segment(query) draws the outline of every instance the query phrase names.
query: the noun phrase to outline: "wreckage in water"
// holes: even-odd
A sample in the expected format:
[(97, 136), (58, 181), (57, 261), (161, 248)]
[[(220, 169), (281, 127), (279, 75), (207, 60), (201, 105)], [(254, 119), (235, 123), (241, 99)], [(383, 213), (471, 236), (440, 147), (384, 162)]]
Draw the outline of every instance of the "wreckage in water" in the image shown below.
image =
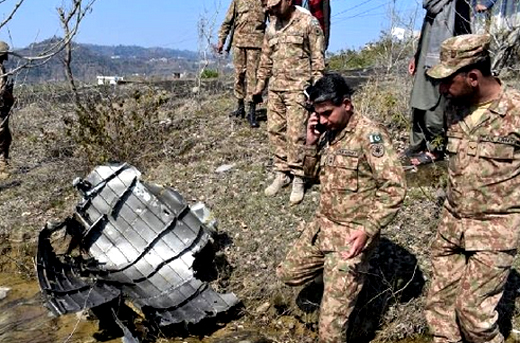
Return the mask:
[[(123, 297), (139, 308), (146, 318), (162, 326), (178, 323), (196, 323), (203, 319), (228, 310), (239, 302), (233, 293), (222, 294), (215, 292), (208, 283), (199, 279), (193, 267), (202, 249), (212, 243), (212, 236), (215, 232), (214, 221), (209, 223), (208, 212), (204, 206), (194, 206), (190, 209), (183, 197), (173, 189), (141, 181), (139, 171), (128, 164), (97, 166), (85, 179), (75, 179), (74, 184), (82, 196), (73, 216), (58, 224), (47, 224), (39, 236), (36, 264), (39, 283), (48, 307), (56, 316), (105, 304), (118, 297)], [(63, 237), (64, 232), (72, 238), (60, 252), (58, 235)], [(213, 263), (209, 260), (204, 264)]]

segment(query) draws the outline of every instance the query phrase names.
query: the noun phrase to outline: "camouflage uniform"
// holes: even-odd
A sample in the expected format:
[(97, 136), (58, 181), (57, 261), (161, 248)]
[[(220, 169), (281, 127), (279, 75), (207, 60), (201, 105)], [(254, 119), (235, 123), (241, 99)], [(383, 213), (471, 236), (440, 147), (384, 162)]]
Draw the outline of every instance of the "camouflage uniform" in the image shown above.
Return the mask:
[[(304, 166), (306, 174), (311, 177), (319, 173), (321, 185), (321, 196), (319, 208), (313, 221), (307, 225), (301, 236), (289, 251), (286, 259), (277, 269), (278, 276), (288, 285), (300, 285), (324, 272), (324, 293), (321, 305), (319, 329), (320, 342), (345, 342), (346, 329), (349, 316), (353, 309), (368, 268), (368, 259), (377, 244), (380, 229), (388, 224), (395, 215), (405, 196), (405, 180), (401, 166), (391, 144), (390, 137), (384, 128), (360, 114), (353, 114), (345, 128), (334, 137), (333, 132), (328, 132), (318, 146), (306, 147), (305, 162)], [(351, 233), (357, 230), (363, 230), (370, 238), (361, 254), (347, 261), (339, 255), (350, 250), (347, 240)]]
[[(447, 111), (449, 164), (448, 168), (449, 186), (442, 220), (432, 247), (432, 265), (433, 277), (427, 300), (426, 317), (436, 342), (488, 342), (499, 343), (505, 341), (497, 326), (498, 314), (495, 309), (502, 295), (516, 251), (518, 240), (518, 228), (520, 224), (520, 178), (517, 173), (520, 168), (520, 92), (503, 87), (500, 97), (492, 102), (475, 124), (468, 127), (464, 118), (469, 118), (474, 108), (450, 106)], [(466, 35), (446, 40), (442, 45), (441, 64), (431, 69), (428, 73), (431, 77), (444, 78), (463, 67), (475, 63), (482, 55), (486, 55), (490, 36)]]
[(287, 25), (282, 27), (278, 19), (274, 17), (267, 30), (263, 45), (260, 65), (257, 75), (257, 83), (256, 92), (262, 92), (269, 78), (268, 109), (268, 136), (275, 153), (275, 170), (282, 172), (290, 172), (294, 175), (303, 177), (303, 147), (305, 143), (306, 128), (305, 124), (308, 114), (302, 105), (305, 101), (303, 89), (321, 77), (324, 69), (323, 40), (323, 34), (318, 21), (309, 13), (297, 7), (292, 17)]
[(220, 43), (224, 44), (227, 36), (233, 30), (232, 44), (233, 48), (233, 59), (235, 70), (234, 92), (237, 99), (246, 99), (251, 102), (251, 96), (255, 88), (256, 82), (256, 73), (258, 66), (266, 24), (267, 14), (261, 0), (232, 0), (225, 18), (222, 24), (218, 35)]

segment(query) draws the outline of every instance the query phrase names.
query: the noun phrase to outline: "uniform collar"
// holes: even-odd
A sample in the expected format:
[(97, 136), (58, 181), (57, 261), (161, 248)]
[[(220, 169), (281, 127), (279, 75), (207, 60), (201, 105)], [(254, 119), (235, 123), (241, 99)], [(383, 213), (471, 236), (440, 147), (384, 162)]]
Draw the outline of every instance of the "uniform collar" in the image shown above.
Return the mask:
[[(293, 12), (292, 16), (287, 24), (281, 28), (276, 30), (283, 31), (289, 27), (293, 24), (293, 22), (300, 20), (301, 16), (302, 16), (302, 12), (296, 8)], [(276, 17), (275, 16), (276, 20), (274, 27), (276, 28), (278, 26), (278, 22), (281, 21)]]
[(502, 117), (504, 117), (507, 113), (510, 107), (510, 102), (506, 94), (507, 86), (502, 86), (502, 90), (498, 98), (492, 103), (488, 109), (492, 113), (500, 115)]

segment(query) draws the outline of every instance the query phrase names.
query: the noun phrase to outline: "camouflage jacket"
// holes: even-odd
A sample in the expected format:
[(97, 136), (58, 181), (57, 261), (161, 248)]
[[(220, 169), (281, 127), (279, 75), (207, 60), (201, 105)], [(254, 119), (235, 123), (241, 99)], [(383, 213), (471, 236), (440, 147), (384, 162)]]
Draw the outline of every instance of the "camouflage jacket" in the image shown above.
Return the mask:
[(233, 37), (232, 45), (236, 47), (247, 48), (254, 48), (261, 49), (265, 33), (267, 16), (266, 9), (263, 5), (261, 0), (232, 0), (232, 1), (220, 29), (218, 36), (220, 43), (224, 44), (226, 38), (233, 28)]
[(448, 126), (447, 134), (448, 138), (447, 150), (449, 155), (448, 169), (449, 183), (445, 207), (458, 218), (477, 219), (482, 224), (469, 226), (465, 233), (466, 247), (473, 237), (477, 240), (488, 240), (493, 236), (502, 235), (501, 241), (496, 243), (492, 248), (501, 249), (507, 246), (516, 245), (516, 229), (519, 225), (503, 227), (500, 231), (493, 223), (505, 215), (512, 214), (508, 220), (517, 222), (520, 217), (520, 91), (504, 87), (499, 99), (493, 102), (474, 127), (470, 131), (463, 121), (466, 116), (471, 114), (471, 109), (450, 107), (447, 114)]
[(297, 6), (287, 26), (282, 27), (278, 19), (274, 18), (267, 29), (263, 45), (259, 68), (257, 74), (257, 81), (256, 91), (258, 92), (264, 89), (269, 79), (269, 90), (280, 91), (301, 91), (321, 77), (325, 68), (323, 51), (324, 37), (318, 21), (308, 12)]
[[(322, 138), (317, 146), (306, 146), (306, 155), (304, 161), (304, 170), (307, 176), (312, 177), (319, 173), (321, 196), (317, 215), (326, 217), (332, 221), (347, 226), (362, 229), (370, 236), (378, 234), (380, 229), (388, 224), (393, 218), (403, 201), (406, 191), (406, 183), (402, 166), (392, 146), (390, 137), (385, 128), (362, 115), (354, 113), (345, 128), (334, 137), (333, 132), (327, 132)], [(339, 226), (331, 227), (337, 232), (325, 232), (324, 235), (330, 237), (336, 236), (340, 237), (348, 231)]]

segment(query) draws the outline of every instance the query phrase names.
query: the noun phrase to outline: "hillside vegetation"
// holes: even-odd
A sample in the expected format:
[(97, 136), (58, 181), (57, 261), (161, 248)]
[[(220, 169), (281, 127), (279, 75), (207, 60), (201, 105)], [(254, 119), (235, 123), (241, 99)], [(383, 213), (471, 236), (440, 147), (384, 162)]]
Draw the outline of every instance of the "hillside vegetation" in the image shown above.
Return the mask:
[[(90, 44), (73, 43), (73, 57), (72, 68), (75, 78), (79, 81), (94, 83), (97, 75), (120, 76), (171, 76), (175, 73), (188, 72), (192, 73), (198, 69), (198, 57), (197, 53), (190, 51), (161, 48), (146, 48), (135, 46), (105, 46)], [(28, 84), (66, 81), (64, 72), (62, 52), (46, 63), (33, 68), (25, 69), (17, 76), (17, 84)], [(54, 43), (57, 38), (52, 38), (38, 43), (34, 43), (25, 48), (15, 50), (21, 56), (34, 56)], [(8, 68), (14, 67), (18, 61), (13, 57), (7, 64)]]
[[(289, 189), (276, 198), (266, 198), (262, 191), (270, 182), (272, 163), (264, 121), (259, 130), (252, 130), (245, 123), (232, 120), (227, 116), (234, 103), (230, 90), (218, 84), (197, 94), (142, 85), (138, 87), (131, 85), (93, 90), (83, 98), (92, 116), (81, 119), (64, 96), (51, 102), (52, 94), (65, 90), (48, 89), (49, 97), (33, 97), (29, 91), (17, 95), (22, 106), (14, 110), (12, 120), (14, 139), (12, 157), (13, 177), (0, 185), (0, 271), (18, 273), (33, 280), (32, 259), (35, 253), (37, 233), (46, 221), (63, 219), (71, 213), (78, 198), (70, 183), (77, 176), (84, 176), (95, 164), (116, 160), (135, 164), (143, 173), (146, 180), (174, 187), (190, 202), (203, 201), (213, 210), (220, 223), (218, 265), (217, 289), (235, 292), (244, 303), (238, 313), (213, 325), (194, 326), (188, 331), (176, 328), (148, 339), (165, 342), (185, 342), (174, 337), (194, 335), (189, 341), (196, 342), (206, 336), (205, 342), (215, 342), (222, 333), (250, 331), (278, 342), (312, 342), (316, 336), (317, 307), (320, 289), (285, 288), (276, 278), (274, 270), (298, 235), (303, 222), (312, 217), (319, 199), (319, 185), (308, 188), (303, 204), (295, 207), (288, 206)], [(428, 247), (434, 233), (444, 195), (445, 178), (444, 165), (436, 164), (417, 173), (408, 173), (409, 190), (404, 206), (394, 221), (384, 230), (381, 246), (373, 258), (367, 282), (357, 306), (349, 335), (353, 341), (389, 342), (421, 335), (426, 331), (423, 311), (430, 270)], [(397, 149), (401, 150), (406, 144), (408, 124), (407, 98), (410, 87), (410, 79), (387, 74), (370, 78), (355, 94), (356, 109), (385, 123), (391, 132)], [(511, 275), (505, 296), (500, 306), (502, 328), (507, 335), (518, 313), (514, 306), (520, 279), (516, 268)], [(227, 172), (218, 172), (216, 168), (225, 164), (233, 166)], [(88, 338), (77, 337), (79, 343)]]

